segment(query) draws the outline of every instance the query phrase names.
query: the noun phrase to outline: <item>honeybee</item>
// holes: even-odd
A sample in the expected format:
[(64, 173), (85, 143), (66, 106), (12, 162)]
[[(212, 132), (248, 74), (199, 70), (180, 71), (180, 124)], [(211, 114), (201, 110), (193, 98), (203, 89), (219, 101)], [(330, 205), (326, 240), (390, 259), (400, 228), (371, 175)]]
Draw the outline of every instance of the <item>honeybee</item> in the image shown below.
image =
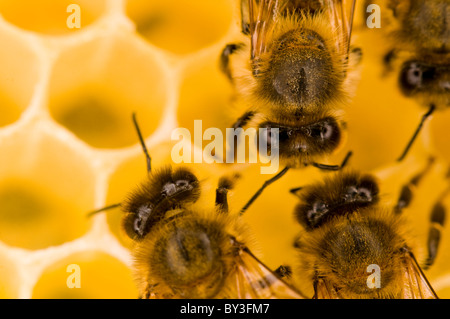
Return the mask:
[(367, 1), (367, 3), (375, 3), (381, 7), (383, 25), (380, 30), (387, 38), (389, 45), (383, 58), (384, 67), (387, 74), (394, 72), (398, 77), (398, 85), (401, 92), (405, 97), (413, 99), (428, 110), (424, 113), (416, 130), (398, 160), (404, 159), (426, 120), (437, 110), (450, 107), (450, 4), (448, 0), (392, 0), (382, 1)]
[[(356, 67), (361, 57), (360, 49), (351, 47), (350, 43), (355, 1), (269, 0), (241, 0), (242, 32), (246, 37), (245, 42), (226, 45), (221, 56), (222, 69), (235, 87), (237, 105), (246, 109), (234, 124), (233, 128), (253, 127), (267, 129), (266, 141), (270, 153), (272, 129), (278, 129), (279, 143), (279, 156), (285, 168), (263, 185), (254, 196), (258, 196), (266, 186), (283, 176), (289, 168), (297, 168), (310, 165), (326, 170), (338, 170), (343, 167), (351, 153), (348, 154), (341, 165), (329, 165), (320, 163), (326, 156), (335, 153), (344, 143), (344, 124), (339, 113), (350, 100), (356, 77)], [(253, 198), (240, 212), (245, 212)]]
[(120, 206), (124, 212), (123, 228), (134, 244), (132, 250), (135, 274), (141, 298), (149, 299), (176, 298), (198, 299), (203, 298), (304, 298), (295, 289), (283, 281), (277, 273), (272, 271), (257, 258), (248, 247), (251, 242), (248, 228), (237, 215), (229, 213), (227, 194), (235, 182), (235, 177), (221, 177), (216, 192), (215, 207), (205, 209), (197, 205), (201, 190), (201, 182), (191, 170), (185, 167), (173, 168), (169, 166), (154, 172), (151, 167), (151, 159), (146, 148), (135, 117), (133, 118), (147, 161), (148, 177), (130, 194), (124, 203), (107, 207)]
[[(300, 263), (294, 272), (303, 278), (307, 278), (308, 283), (314, 290), (314, 299), (379, 298), (417, 299), (426, 298), (438, 298), (414, 256), (405, 221), (401, 213), (403, 209), (409, 205), (414, 189), (430, 167), (430, 162), (425, 169), (410, 180), (403, 188), (395, 209), (382, 204), (377, 180), (373, 175), (348, 170), (342, 171), (331, 177), (326, 177), (323, 181), (294, 191), (300, 200), (294, 214), (297, 221), (303, 226), (304, 232), (300, 234), (295, 244)], [(441, 197), (434, 206), (430, 219), (430, 228), (428, 244), (429, 256), (425, 264), (427, 268), (433, 263), (439, 244), (440, 233), (445, 217), (445, 212)], [(308, 289), (306, 286), (300, 290)]]

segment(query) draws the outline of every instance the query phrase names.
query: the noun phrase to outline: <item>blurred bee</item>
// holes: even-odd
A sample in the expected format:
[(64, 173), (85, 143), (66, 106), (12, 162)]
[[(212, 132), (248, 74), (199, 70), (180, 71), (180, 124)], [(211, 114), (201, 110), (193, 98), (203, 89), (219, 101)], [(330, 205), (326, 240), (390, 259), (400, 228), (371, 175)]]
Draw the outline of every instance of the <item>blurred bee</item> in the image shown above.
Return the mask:
[[(348, 159), (349, 153), (342, 165), (328, 165), (317, 162), (338, 150), (343, 143), (343, 131), (344, 125), (338, 114), (349, 101), (353, 92), (356, 66), (361, 56), (361, 50), (350, 48), (350, 42), (355, 0), (351, 1), (328, 0), (324, 1), (302, 0), (241, 0), (242, 32), (247, 37), (243, 43), (231, 44), (227, 45), (221, 54), (221, 67), (235, 87), (237, 105), (246, 109), (234, 124), (233, 128), (253, 127), (267, 129), (267, 142), (270, 153), (272, 128), (279, 129), (279, 156), (285, 168), (267, 182), (254, 196), (258, 196), (266, 186), (283, 176), (289, 168), (297, 168), (310, 165), (326, 170), (339, 170)], [(244, 212), (255, 198), (253, 198), (240, 212)]]
[[(293, 190), (300, 200), (295, 210), (296, 220), (303, 226), (304, 231), (298, 238), (295, 245), (298, 250), (300, 263), (294, 273), (306, 280), (314, 290), (314, 299), (355, 298), (392, 298), (405, 299), (438, 298), (414, 256), (402, 214), (402, 210), (409, 205), (414, 189), (432, 165), (432, 159), (425, 169), (412, 178), (403, 188), (395, 209), (383, 206), (380, 200), (380, 192), (378, 183), (374, 176), (357, 172), (343, 171), (316, 184)], [(429, 255), (425, 264), (426, 268), (433, 264), (439, 244), (440, 233), (445, 219), (445, 210), (441, 197), (434, 206), (430, 219), (430, 228), (428, 244)], [(377, 267), (379, 271), (378, 284), (368, 278)]]
[(248, 248), (249, 238), (248, 229), (239, 217), (228, 212), (227, 192), (233, 187), (234, 178), (222, 177), (219, 181), (214, 208), (203, 209), (195, 205), (200, 196), (200, 181), (189, 169), (167, 167), (155, 172), (151, 171), (151, 160), (134, 116), (133, 119), (147, 160), (148, 170), (148, 177), (132, 192), (124, 203), (112, 206), (120, 206), (125, 213), (123, 220), (123, 228), (134, 243), (132, 251), (135, 273), (141, 297), (146, 299), (175, 298), (197, 299), (204, 298), (303, 298), (296, 290), (279, 278), (278, 272), (273, 272), (258, 259)]
[(380, 32), (384, 33), (389, 42), (387, 51), (383, 59), (386, 73), (395, 71), (398, 77), (398, 83), (400, 90), (404, 96), (414, 99), (421, 105), (428, 109), (422, 118), (412, 137), (398, 160), (404, 159), (425, 122), (435, 110), (446, 108), (450, 106), (450, 2), (446, 0), (389, 0), (377, 1), (367, 0), (366, 4), (374, 3), (380, 6), (383, 18)]

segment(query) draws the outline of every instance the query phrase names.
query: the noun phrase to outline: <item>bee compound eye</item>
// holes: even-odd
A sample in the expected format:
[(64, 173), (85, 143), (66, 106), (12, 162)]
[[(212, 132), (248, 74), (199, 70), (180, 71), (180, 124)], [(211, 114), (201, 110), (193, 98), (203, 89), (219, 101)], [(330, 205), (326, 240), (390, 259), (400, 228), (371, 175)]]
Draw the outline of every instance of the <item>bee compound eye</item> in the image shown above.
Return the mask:
[(185, 180), (177, 180), (175, 183), (177, 191), (182, 190), (188, 190), (193, 188), (190, 182), (191, 181)]
[(142, 229), (143, 223), (142, 225), (142, 220), (140, 217), (133, 213), (127, 213), (124, 217), (122, 222), (122, 226), (124, 230), (128, 237), (134, 240), (142, 238), (144, 234), (143, 235)]
[(370, 201), (372, 197), (372, 191), (364, 187), (360, 187), (358, 190), (358, 196), (359, 196), (361, 200), (366, 201)]
[(187, 186), (189, 183), (188, 181), (184, 180), (178, 180), (175, 182), (176, 186), (183, 187)]
[(139, 234), (141, 229), (142, 223), (142, 222), (141, 218), (137, 217), (136, 216), (133, 222), (133, 231), (137, 234)]
[(309, 225), (313, 227), (319, 223), (320, 221), (328, 211), (328, 205), (320, 200), (314, 202), (310, 210), (307, 211), (306, 215)]
[(355, 198), (358, 194), (358, 190), (356, 186), (348, 186), (344, 195), (344, 200), (347, 202), (351, 202), (355, 200)]
[(320, 135), (322, 139), (326, 139), (326, 140), (330, 139), (330, 138), (333, 134), (333, 128), (329, 123), (325, 122), (320, 128)]
[(422, 80), (422, 77), (423, 73), (420, 67), (419, 67), (415, 64), (414, 63), (407, 71), (406, 78), (409, 84), (416, 86), (419, 86)]
[(176, 191), (176, 187), (177, 188), (175, 184), (171, 182), (167, 182), (169, 183), (164, 184), (161, 191), (161, 195), (164, 196), (169, 197), (173, 195)]
[(406, 95), (411, 95), (414, 91), (422, 86), (424, 73), (424, 67), (416, 62), (406, 62), (403, 67), (400, 74), (400, 85), (402, 92)]
[(261, 139), (261, 144), (263, 145), (267, 145), (270, 150), (270, 148), (272, 140), (272, 136), (273, 134), (272, 129), (273, 129), (271, 124), (267, 123), (260, 126), (260, 129), (263, 129), (262, 134), (259, 134), (258, 137), (259, 138)]

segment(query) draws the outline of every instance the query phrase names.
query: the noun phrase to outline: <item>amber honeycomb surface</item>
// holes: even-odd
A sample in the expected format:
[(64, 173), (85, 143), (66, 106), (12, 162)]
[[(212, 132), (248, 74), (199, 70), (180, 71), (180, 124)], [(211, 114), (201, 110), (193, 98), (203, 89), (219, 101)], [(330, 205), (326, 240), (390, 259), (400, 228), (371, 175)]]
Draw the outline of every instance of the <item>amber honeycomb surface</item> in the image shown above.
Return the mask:
[[(218, 59), (224, 44), (240, 40), (238, 2), (230, 0), (174, 0), (22, 1), (2, 0), (0, 6), (0, 174), (0, 298), (136, 298), (138, 294), (133, 277), (130, 243), (120, 229), (121, 211), (116, 209), (87, 218), (87, 212), (123, 201), (126, 195), (146, 174), (145, 162), (131, 119), (132, 112), (136, 112), (155, 168), (171, 163), (172, 131), (179, 126), (193, 131), (194, 120), (202, 120), (203, 127), (229, 128), (237, 114), (231, 103), (232, 88), (219, 70)], [(449, 111), (437, 112), (427, 124), (407, 159), (399, 165), (395, 161), (425, 110), (399, 93), (395, 77), (382, 78), (380, 63), (384, 40), (365, 26), (361, 11), (357, 10), (353, 41), (364, 51), (361, 75), (352, 104), (345, 109), (349, 137), (342, 150), (328, 159), (329, 164), (339, 162), (348, 150), (353, 150), (350, 167), (374, 173), (381, 179), (383, 200), (393, 205), (403, 183), (425, 164), (430, 153), (437, 157), (436, 165), (417, 190), (413, 203), (406, 212), (419, 258), (423, 259), (429, 223), (428, 217), (432, 204), (447, 185), (444, 176), (450, 159), (447, 123), (450, 119)], [(294, 221), (292, 212), (297, 200), (287, 190), (322, 178), (324, 174), (312, 167), (291, 172), (267, 189), (243, 217), (252, 229), (258, 256), (272, 268), (297, 262), (292, 243), (300, 228)], [(218, 176), (237, 171), (243, 175), (230, 195), (230, 207), (237, 211), (269, 176), (260, 174), (258, 165), (189, 164), (203, 182), (203, 205), (212, 205)], [(426, 274), (442, 299), (450, 296), (450, 263), (449, 230), (444, 229), (440, 252), (435, 264)], [(66, 10), (72, 3), (80, 7), (81, 28), (70, 29), (66, 22), (71, 13)], [(80, 266), (81, 288), (68, 288), (69, 265)]]

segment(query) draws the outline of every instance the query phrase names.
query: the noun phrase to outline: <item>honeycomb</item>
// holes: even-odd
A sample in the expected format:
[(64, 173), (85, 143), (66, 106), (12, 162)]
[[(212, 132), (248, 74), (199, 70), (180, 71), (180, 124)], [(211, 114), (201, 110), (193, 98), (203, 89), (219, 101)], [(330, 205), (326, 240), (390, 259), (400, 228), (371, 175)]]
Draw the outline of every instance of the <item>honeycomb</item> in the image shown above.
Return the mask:
[[(131, 120), (131, 113), (136, 112), (154, 167), (171, 164), (172, 131), (179, 126), (193, 131), (194, 120), (202, 120), (203, 128), (212, 127), (223, 129), (230, 126), (237, 116), (231, 102), (233, 89), (218, 68), (219, 53), (226, 44), (240, 39), (238, 2), (229, 0), (133, 0), (61, 1), (1, 0), (0, 8), (0, 148), (0, 298), (136, 298), (138, 294), (132, 271), (131, 244), (120, 228), (122, 211), (114, 209), (87, 218), (88, 212), (123, 201), (130, 190), (146, 176), (146, 163)], [(398, 165), (395, 161), (425, 110), (399, 93), (394, 78), (381, 78), (380, 63), (383, 39), (363, 24), (362, 10), (357, 10), (354, 41), (363, 48), (364, 56), (360, 79), (353, 102), (345, 111), (349, 137), (342, 150), (328, 159), (329, 163), (339, 163), (349, 149), (354, 153), (350, 165), (354, 168), (372, 172), (380, 178), (385, 201), (393, 204), (401, 187), (426, 161), (430, 153), (437, 157), (437, 164), (421, 185), (411, 206), (406, 212), (418, 251), (425, 251), (431, 206), (448, 183), (444, 177), (450, 157), (447, 123), (450, 119), (450, 111), (439, 111), (427, 124), (406, 160)], [(291, 215), (297, 200), (287, 190), (321, 178), (325, 173), (309, 167), (289, 173), (266, 190), (243, 217), (253, 232), (258, 255), (270, 268), (297, 263), (292, 243), (300, 229)], [(231, 209), (239, 210), (268, 176), (260, 174), (259, 165), (189, 164), (203, 182), (202, 204), (212, 206), (218, 177), (238, 170), (242, 176), (229, 197)], [(436, 263), (426, 274), (441, 299), (450, 296), (450, 240), (446, 229)], [(73, 276), (78, 271), (79, 279)]]

